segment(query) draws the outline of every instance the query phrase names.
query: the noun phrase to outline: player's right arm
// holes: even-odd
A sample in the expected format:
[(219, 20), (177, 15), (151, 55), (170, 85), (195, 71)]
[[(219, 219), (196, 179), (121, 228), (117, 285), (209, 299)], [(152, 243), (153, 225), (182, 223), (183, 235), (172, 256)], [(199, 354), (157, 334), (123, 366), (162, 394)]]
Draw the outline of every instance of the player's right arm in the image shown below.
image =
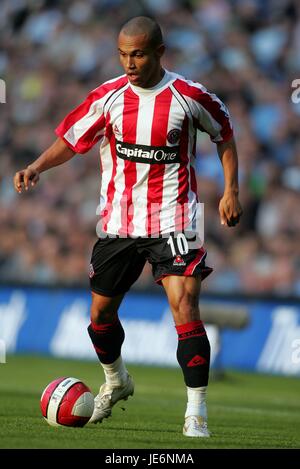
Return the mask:
[(14, 185), (17, 192), (21, 193), (23, 189), (27, 190), (38, 182), (40, 173), (48, 169), (61, 164), (72, 158), (76, 153), (81, 154), (87, 153), (95, 144), (101, 140), (105, 132), (106, 121), (104, 113), (104, 106), (110, 96), (117, 90), (127, 85), (127, 76), (121, 76), (107, 82), (91, 91), (83, 102), (69, 113), (63, 120), (55, 130), (58, 139), (36, 160), (26, 168), (16, 173), (14, 179)]
[(41, 173), (53, 167), (60, 165), (69, 160), (76, 154), (61, 138), (59, 138), (47, 149), (32, 163), (26, 168), (22, 170), (17, 172), (14, 177), (14, 184), (15, 190), (19, 193), (21, 193), (23, 189), (28, 190), (29, 187), (34, 185), (38, 182), (40, 173)]

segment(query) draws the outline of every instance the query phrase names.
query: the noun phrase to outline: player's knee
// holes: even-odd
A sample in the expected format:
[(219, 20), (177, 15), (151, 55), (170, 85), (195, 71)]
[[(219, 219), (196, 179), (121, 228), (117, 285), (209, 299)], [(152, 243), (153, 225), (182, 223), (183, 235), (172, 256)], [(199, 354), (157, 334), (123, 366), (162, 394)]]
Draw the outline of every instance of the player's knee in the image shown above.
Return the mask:
[(92, 302), (90, 311), (91, 321), (96, 324), (105, 324), (114, 322), (118, 313), (117, 309), (113, 303), (109, 298), (98, 295), (92, 295)]
[(108, 311), (104, 309), (100, 308), (91, 307), (90, 315), (91, 319), (91, 321), (95, 324), (106, 324), (114, 322), (116, 318), (117, 314), (117, 312), (113, 311)]

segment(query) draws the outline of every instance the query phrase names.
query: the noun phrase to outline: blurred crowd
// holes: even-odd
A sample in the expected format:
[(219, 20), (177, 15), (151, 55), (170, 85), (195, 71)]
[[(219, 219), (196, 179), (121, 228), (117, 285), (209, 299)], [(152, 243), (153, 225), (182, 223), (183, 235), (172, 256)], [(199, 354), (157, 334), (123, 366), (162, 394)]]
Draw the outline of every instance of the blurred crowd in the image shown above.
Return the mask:
[[(239, 227), (229, 228), (220, 225), (218, 207), (223, 187), (222, 169), (216, 150), (206, 134), (199, 133), (197, 149), (197, 173), (200, 201), (205, 203), (205, 244), (208, 251), (207, 263), (214, 268), (214, 273), (204, 282), (203, 291), (210, 292), (285, 295), (300, 295), (300, 135), (300, 103), (292, 99), (292, 81), (300, 77), (300, 3), (296, 0), (61, 0), (1, 0), (0, 17), (0, 78), (6, 81), (6, 104), (0, 104), (0, 281), (48, 285), (88, 285), (88, 266), (92, 247), (95, 243), (100, 180), (99, 175), (98, 146), (84, 156), (77, 155), (68, 163), (41, 175), (40, 183), (33, 191), (20, 195), (14, 192), (12, 182), (13, 174), (33, 160), (55, 140), (54, 130), (62, 118), (85, 98), (86, 94), (104, 81), (122, 73), (118, 60), (116, 41), (120, 26), (133, 16), (146, 14), (155, 17), (162, 27), (167, 48), (163, 63), (165, 67), (203, 84), (226, 102), (232, 116), (240, 161), (240, 197), (245, 213)], [(151, 268), (147, 265), (135, 288), (153, 288)]]

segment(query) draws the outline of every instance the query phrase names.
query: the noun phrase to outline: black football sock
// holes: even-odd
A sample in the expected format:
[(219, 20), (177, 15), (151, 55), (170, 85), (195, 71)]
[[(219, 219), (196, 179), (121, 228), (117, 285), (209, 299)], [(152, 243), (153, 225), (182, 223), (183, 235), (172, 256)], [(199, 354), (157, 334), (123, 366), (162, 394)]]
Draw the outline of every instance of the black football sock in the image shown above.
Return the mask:
[(185, 383), (188, 387), (195, 388), (207, 386), (208, 382), (210, 361), (210, 345), (202, 321), (199, 320), (176, 326), (178, 337), (177, 360), (182, 369), (184, 377)]
[(111, 323), (107, 324), (102, 324), (98, 325), (93, 322), (92, 321), (88, 327), (88, 332), (98, 357), (101, 363), (106, 364), (110, 364), (116, 361), (117, 358), (120, 357), (121, 349), (125, 336), (124, 330), (120, 322), (118, 316), (115, 321)]

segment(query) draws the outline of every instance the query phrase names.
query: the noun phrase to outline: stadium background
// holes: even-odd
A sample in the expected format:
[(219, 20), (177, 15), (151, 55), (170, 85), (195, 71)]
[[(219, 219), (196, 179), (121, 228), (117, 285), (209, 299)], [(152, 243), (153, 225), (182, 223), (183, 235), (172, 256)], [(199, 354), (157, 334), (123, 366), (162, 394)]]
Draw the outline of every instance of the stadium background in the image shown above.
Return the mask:
[[(1, 362), (5, 362), (5, 355), (27, 353), (81, 359), (92, 359), (93, 351), (87, 337), (81, 338), (89, 317), (88, 268), (91, 250), (96, 238), (97, 209), (99, 189), (98, 146), (85, 156), (77, 156), (67, 164), (43, 174), (37, 188), (21, 196), (15, 193), (12, 184), (13, 174), (34, 160), (55, 138), (53, 130), (68, 111), (77, 105), (89, 91), (105, 80), (122, 73), (115, 44), (119, 28), (128, 18), (141, 14), (154, 15), (162, 27), (167, 47), (163, 63), (165, 67), (200, 82), (224, 100), (232, 115), (240, 162), (240, 198), (245, 212), (240, 225), (233, 229), (225, 229), (219, 223), (218, 204), (222, 191), (222, 168), (217, 156), (216, 148), (205, 134), (199, 133), (197, 151), (197, 175), (200, 199), (205, 205), (205, 242), (208, 253), (208, 262), (216, 271), (203, 283), (202, 298), (203, 304), (232, 310), (230, 325), (221, 328), (208, 324), (214, 352), (214, 368), (264, 372), (300, 376), (300, 245), (299, 241), (300, 145), (300, 104), (292, 101), (292, 81), (300, 77), (300, 4), (295, 0), (142, 0), (70, 0), (58, 1), (2, 0), (0, 12), (0, 78), (6, 81), (6, 104), (0, 104), (0, 347)], [(176, 338), (167, 305), (160, 288), (153, 283), (150, 267), (146, 267), (120, 311), (128, 334), (125, 356), (130, 363), (169, 365), (176, 366), (175, 351)], [(248, 323), (236, 330), (234, 315), (240, 308), (248, 315)], [(156, 340), (156, 355), (152, 352)]]

